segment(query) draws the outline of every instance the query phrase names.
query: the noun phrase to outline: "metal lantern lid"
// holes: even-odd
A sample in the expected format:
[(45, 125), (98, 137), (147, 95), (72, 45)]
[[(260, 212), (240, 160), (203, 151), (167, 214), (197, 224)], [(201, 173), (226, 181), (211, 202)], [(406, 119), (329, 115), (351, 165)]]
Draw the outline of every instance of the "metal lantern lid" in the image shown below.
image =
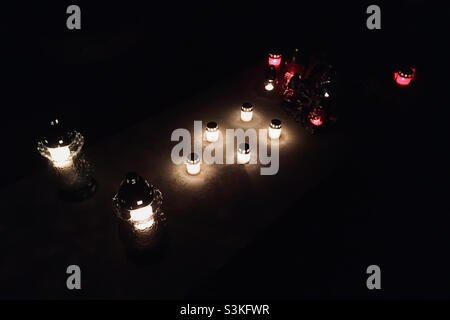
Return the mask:
[(413, 68), (409, 67), (407, 67), (403, 66), (399, 68), (398, 73), (400, 77), (407, 78), (413, 78), (414, 74), (414, 72)]
[(269, 57), (272, 58), (281, 58), (282, 55), (276, 50), (272, 50), (271, 52), (273, 53), (269, 53)]
[(206, 130), (208, 131), (212, 131), (210, 132), (218, 130), (218, 126), (217, 123), (212, 121), (213, 122), (208, 122), (206, 126)]
[(186, 161), (189, 164), (195, 165), (193, 164), (198, 164), (200, 161), (200, 159), (197, 153), (191, 153), (187, 156)]
[(270, 125), (271, 128), (276, 129), (281, 129), (282, 125), (281, 120), (277, 119), (272, 119)]
[(53, 148), (69, 146), (72, 142), (74, 137), (72, 133), (65, 128), (58, 119), (53, 119), (55, 120), (50, 121), (50, 125), (47, 128), (43, 142), (44, 145), (49, 148)]
[(154, 198), (154, 194), (153, 190), (150, 186), (147, 181), (134, 172), (129, 172), (121, 183), (116, 198), (120, 207), (127, 210), (135, 210), (140, 208), (145, 207), (151, 204)]
[(250, 147), (248, 143), (241, 143), (239, 146), (239, 150), (238, 148), (239, 153), (244, 154), (249, 154), (250, 152)]
[(249, 112), (253, 111), (253, 107), (251, 103), (247, 102), (243, 104), (241, 108), (241, 110), (245, 112)]

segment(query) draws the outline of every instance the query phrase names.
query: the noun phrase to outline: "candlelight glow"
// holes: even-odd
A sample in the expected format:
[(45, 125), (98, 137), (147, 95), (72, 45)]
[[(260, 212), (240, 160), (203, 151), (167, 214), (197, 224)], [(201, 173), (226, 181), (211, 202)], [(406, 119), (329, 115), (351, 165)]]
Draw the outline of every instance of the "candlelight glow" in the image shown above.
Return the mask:
[(250, 160), (250, 149), (249, 144), (245, 143), (243, 143), (239, 145), (237, 157), (237, 162), (240, 164), (245, 164), (249, 162)]
[(281, 54), (269, 54), (269, 58), (268, 61), (269, 65), (275, 66), (277, 69), (280, 65), (281, 63)]
[(192, 175), (195, 175), (199, 173), (200, 171), (200, 163), (196, 163), (198, 164), (187, 164), (187, 172)]
[(274, 86), (272, 82), (268, 82), (265, 86), (265, 90), (268, 91), (272, 91), (274, 88)]
[(72, 166), (77, 156), (80, 152), (84, 143), (84, 137), (78, 132), (71, 130), (66, 130), (57, 118), (56, 120), (51, 121), (46, 134), (37, 144), (37, 149), (41, 155), (49, 160), (55, 168), (66, 168)]
[(208, 142), (214, 142), (218, 141), (219, 137), (219, 131), (211, 132), (207, 131), (206, 134), (206, 138)]
[(251, 111), (247, 112), (245, 111), (241, 111), (241, 117), (242, 121), (247, 122), (251, 121), (252, 119), (253, 112)]
[(130, 210), (130, 222), (133, 224), (134, 228), (141, 231), (150, 228), (154, 223), (153, 214), (153, 210), (151, 205), (148, 205), (148, 206), (134, 210)]
[(411, 80), (415, 79), (414, 78), (415, 72), (415, 68), (406, 67), (402, 67), (401, 69), (394, 73), (394, 78), (397, 84), (401, 86), (406, 86), (410, 84)]
[(407, 78), (399, 76), (399, 74), (397, 71), (395, 74), (395, 79), (397, 83), (398, 84), (404, 86), (409, 85), (410, 81), (411, 83), (411, 78)]
[(214, 142), (218, 141), (219, 137), (219, 133), (218, 126), (216, 122), (210, 122), (207, 124), (206, 131), (206, 140), (209, 142)]
[(241, 108), (241, 120), (245, 122), (248, 122), (252, 120), (253, 112), (253, 106), (249, 103), (244, 103)]
[(279, 138), (281, 134), (281, 121), (277, 119), (272, 119), (269, 128), (269, 137), (272, 139), (279, 139)]
[(191, 153), (186, 159), (186, 168), (188, 173), (192, 175), (195, 175), (199, 173), (200, 171), (200, 160), (199, 156), (195, 153)]
[(322, 107), (320, 106), (315, 106), (317, 107), (313, 107), (313, 108), (308, 115), (308, 119), (310, 123), (317, 127), (323, 125), (324, 122), (326, 118), (326, 115)]
[(48, 147), (48, 151), (50, 154), (51, 160), (54, 166), (60, 168), (68, 167), (68, 166), (72, 165), (72, 159), (70, 150), (68, 146), (63, 146), (65, 147), (49, 148)]
[(323, 123), (323, 122), (320, 116), (316, 116), (311, 118), (310, 117), (310, 121), (313, 125), (318, 126), (322, 125)]
[(154, 234), (153, 230), (157, 231), (162, 219), (163, 213), (161, 209), (162, 203), (162, 195), (160, 191), (153, 186), (149, 185), (147, 181), (134, 172), (129, 172), (121, 183), (118, 192), (113, 198), (113, 207), (118, 217), (132, 227), (134, 231), (139, 231), (141, 236), (146, 234), (150, 235)]

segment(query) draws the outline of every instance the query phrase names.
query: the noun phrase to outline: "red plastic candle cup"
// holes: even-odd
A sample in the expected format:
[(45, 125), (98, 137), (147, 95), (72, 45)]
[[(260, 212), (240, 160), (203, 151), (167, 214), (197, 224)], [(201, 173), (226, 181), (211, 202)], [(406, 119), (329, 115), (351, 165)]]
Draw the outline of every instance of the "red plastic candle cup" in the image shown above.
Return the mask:
[(316, 126), (319, 126), (323, 124), (323, 122), (320, 116), (313, 116), (315, 117), (311, 117), (310, 120), (311, 123)]
[(415, 79), (414, 78), (414, 74), (415, 70), (413, 68), (407, 67), (409, 68), (403, 68), (394, 73), (394, 78), (397, 84), (401, 86), (406, 86), (410, 84), (411, 80)]
[(316, 107), (310, 112), (308, 117), (311, 124), (312, 124), (317, 127), (322, 125), (323, 124), (324, 114), (323, 110), (319, 108)]
[(281, 62), (281, 54), (274, 54), (270, 53), (269, 56), (268, 62), (269, 66), (273, 66), (277, 68), (280, 66)]

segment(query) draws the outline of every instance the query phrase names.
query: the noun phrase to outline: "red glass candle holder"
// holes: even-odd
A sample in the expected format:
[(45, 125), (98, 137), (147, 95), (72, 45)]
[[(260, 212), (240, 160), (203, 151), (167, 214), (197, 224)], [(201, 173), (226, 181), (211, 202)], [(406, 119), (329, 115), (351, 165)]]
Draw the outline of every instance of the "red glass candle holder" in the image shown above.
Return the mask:
[(397, 84), (401, 86), (406, 86), (410, 84), (411, 80), (415, 79), (414, 78), (415, 73), (415, 69), (413, 68), (408, 67), (406, 68), (402, 68), (398, 70), (398, 71), (394, 73), (394, 78)]
[(275, 66), (273, 67), (277, 68), (279, 67), (281, 63), (281, 59), (282, 55), (280, 54), (276, 54), (270, 53), (269, 55), (268, 62), (269, 66)]
[(323, 125), (325, 115), (323, 110), (320, 108), (316, 107), (312, 109), (308, 116), (309, 122), (313, 125), (317, 127)]

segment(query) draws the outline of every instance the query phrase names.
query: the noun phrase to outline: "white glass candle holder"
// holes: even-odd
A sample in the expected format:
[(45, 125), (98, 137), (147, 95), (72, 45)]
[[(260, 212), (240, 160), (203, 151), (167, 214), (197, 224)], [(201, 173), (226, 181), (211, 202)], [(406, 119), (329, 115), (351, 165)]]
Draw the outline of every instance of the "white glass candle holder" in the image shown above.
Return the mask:
[(219, 137), (219, 131), (218, 126), (216, 122), (208, 122), (206, 128), (206, 140), (209, 142), (214, 142), (218, 141)]
[(272, 139), (278, 139), (280, 138), (282, 125), (280, 120), (278, 119), (272, 119), (269, 128), (269, 137)]
[(245, 143), (241, 143), (238, 149), (237, 160), (239, 164), (245, 164), (249, 162), (250, 160), (250, 148), (249, 144)]
[(187, 172), (191, 175), (195, 175), (199, 173), (200, 171), (200, 159), (197, 153), (191, 153), (187, 156), (186, 161), (186, 166)]
[(312, 108), (308, 115), (309, 122), (313, 125), (317, 127), (319, 127), (323, 125), (325, 118), (325, 114), (322, 107), (321, 106), (317, 106)]
[(241, 108), (241, 120), (245, 122), (248, 122), (252, 120), (253, 112), (253, 107), (251, 103), (244, 103)]

